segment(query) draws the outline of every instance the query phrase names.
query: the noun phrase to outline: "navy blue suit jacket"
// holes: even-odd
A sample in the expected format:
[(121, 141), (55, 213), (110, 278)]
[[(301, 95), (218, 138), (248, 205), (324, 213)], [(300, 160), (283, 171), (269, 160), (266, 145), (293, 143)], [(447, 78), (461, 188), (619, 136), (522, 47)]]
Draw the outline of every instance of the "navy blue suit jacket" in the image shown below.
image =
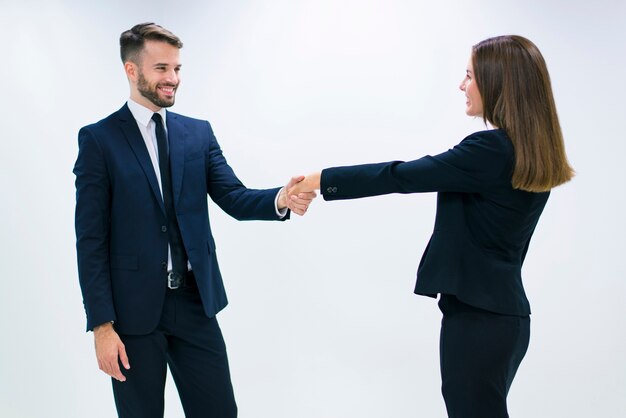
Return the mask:
[[(157, 180), (147, 149), (136, 122), (125, 104), (119, 111), (96, 123), (82, 128), (79, 133), (79, 151), (74, 170), (76, 177), (76, 208), (75, 221), (79, 277), (87, 319), (87, 330), (107, 321), (115, 321), (117, 330), (124, 334), (145, 334), (154, 330), (159, 322), (166, 291), (166, 276), (168, 253), (165, 210)], [(216, 249), (208, 217), (207, 194), (228, 214), (239, 220), (279, 220), (274, 203), (279, 189), (255, 190), (246, 188), (236, 176), (226, 160), (208, 122), (168, 112), (166, 120), (170, 145), (171, 172), (174, 203), (185, 248), (193, 270), (206, 315), (210, 318), (227, 305), (227, 300), (216, 256)]]
[(498, 313), (520, 315), (530, 315), (530, 306), (522, 285), (521, 269), (532, 234), (550, 193), (533, 193), (512, 189), (511, 178), (514, 161), (514, 151), (512, 143), (502, 129), (473, 133), (456, 146), (444, 153), (408, 162), (397, 161), (384, 163), (332, 168), (321, 171), (321, 190), (325, 200), (350, 199), (394, 193), (438, 192), (436, 221), (433, 233), (419, 265), (415, 293), (434, 296), (439, 293), (455, 295), (468, 304)]

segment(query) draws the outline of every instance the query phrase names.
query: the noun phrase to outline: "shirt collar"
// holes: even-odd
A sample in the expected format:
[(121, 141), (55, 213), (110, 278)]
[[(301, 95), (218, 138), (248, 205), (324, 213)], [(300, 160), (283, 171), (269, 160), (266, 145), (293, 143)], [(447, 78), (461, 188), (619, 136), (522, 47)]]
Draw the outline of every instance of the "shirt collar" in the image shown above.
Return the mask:
[[(147, 127), (151, 120), (152, 116), (155, 112), (134, 101), (130, 97), (127, 103), (129, 109), (136, 121), (142, 125), (142, 126)], [(166, 126), (166, 115), (167, 113), (165, 108), (161, 108), (158, 112), (161, 116), (163, 120), (164, 126)]]

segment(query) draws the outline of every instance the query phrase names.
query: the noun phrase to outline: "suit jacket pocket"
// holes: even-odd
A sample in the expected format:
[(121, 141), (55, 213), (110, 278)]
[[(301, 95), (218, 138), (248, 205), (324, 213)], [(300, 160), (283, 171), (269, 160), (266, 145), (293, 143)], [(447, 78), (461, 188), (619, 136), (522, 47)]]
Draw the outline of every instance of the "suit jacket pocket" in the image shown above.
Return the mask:
[(110, 264), (112, 269), (137, 270), (138, 270), (138, 259), (136, 255), (131, 255), (111, 254)]

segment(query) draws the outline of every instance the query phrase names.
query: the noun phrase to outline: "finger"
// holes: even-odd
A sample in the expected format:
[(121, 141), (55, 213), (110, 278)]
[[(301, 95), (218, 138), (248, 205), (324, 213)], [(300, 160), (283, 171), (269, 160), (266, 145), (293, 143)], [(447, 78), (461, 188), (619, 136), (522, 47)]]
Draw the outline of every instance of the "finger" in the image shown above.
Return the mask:
[(308, 207), (310, 203), (309, 201), (292, 201), (291, 203), (293, 208), (295, 209), (302, 210), (306, 210)]
[(289, 200), (290, 200), (291, 203), (298, 205), (304, 205), (309, 206), (313, 199), (302, 198), (301, 195), (297, 195), (299, 196), (291, 196)]
[(292, 203), (289, 207), (288, 205), (289, 210), (293, 212), (294, 213), (301, 215), (303, 214), (303, 208), (299, 206), (297, 206), (293, 204)]
[(113, 377), (114, 371), (112, 365), (113, 361), (117, 360), (113, 360), (107, 356), (106, 358), (102, 358), (99, 362), (100, 370), (104, 372), (106, 374), (112, 377)]
[(109, 361), (103, 356), (97, 356), (98, 365), (99, 369), (105, 373), (110, 375), (110, 371), (108, 367)]
[(120, 361), (126, 370), (130, 369), (130, 366), (127, 354), (126, 353), (125, 348), (123, 344), (121, 344), (119, 348), (119, 357)]
[(313, 202), (314, 199), (312, 198), (302, 197), (302, 195), (298, 195), (295, 199), (290, 199), (293, 203), (309, 205)]
[(111, 371), (110, 376), (118, 380), (119, 381), (124, 382), (126, 379), (124, 375), (123, 375), (119, 366), (119, 362), (117, 360), (109, 364), (109, 367)]
[(308, 208), (308, 206), (304, 205), (294, 205), (292, 209), (291, 208), (292, 212), (293, 212), (301, 216), (305, 214)]
[(289, 203), (288, 208), (292, 210), (301, 210), (308, 206), (308, 204), (296, 201), (297, 200), (291, 200)]
[(108, 354), (104, 355), (100, 358), (98, 360), (101, 370), (106, 374), (117, 380), (122, 381), (126, 380), (125, 376), (121, 373), (118, 360), (118, 355), (117, 350)]
[(296, 184), (302, 181), (305, 177), (306, 176), (299, 175), (301, 176), (296, 176), (291, 178), (287, 185), (287, 189), (291, 188), (292, 187)]
[(100, 369), (103, 372), (108, 375), (112, 377), (113, 375), (113, 371), (110, 366), (110, 363), (106, 362), (107, 361), (103, 361), (99, 363)]
[(288, 209), (295, 212), (301, 210), (302, 205), (301, 204), (297, 204), (296, 200), (292, 198), (291, 198), (287, 200), (287, 205)]
[(317, 197), (317, 193), (313, 191), (309, 192), (302, 192), (296, 195), (299, 197), (299, 198), (308, 200), (312, 200), (316, 198)]

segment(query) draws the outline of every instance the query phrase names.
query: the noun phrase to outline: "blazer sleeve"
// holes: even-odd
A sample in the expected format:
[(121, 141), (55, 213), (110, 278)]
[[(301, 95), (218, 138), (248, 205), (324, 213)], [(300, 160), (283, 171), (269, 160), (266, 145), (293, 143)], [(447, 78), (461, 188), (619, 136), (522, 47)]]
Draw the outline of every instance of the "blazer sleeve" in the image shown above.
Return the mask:
[(248, 189), (239, 179), (229, 165), (213, 132), (210, 124), (206, 122), (209, 134), (209, 146), (206, 158), (207, 182), (208, 194), (217, 205), (228, 214), (238, 220), (285, 220), (289, 218), (289, 210), (283, 218), (276, 213), (276, 197), (281, 188), (263, 189)]
[(481, 192), (491, 189), (497, 184), (510, 181), (513, 157), (512, 143), (504, 136), (497, 136), (485, 131), (485, 133), (476, 133), (466, 138), (452, 149), (434, 156), (428, 156), (409, 162), (397, 161), (324, 169), (321, 174), (321, 191), (325, 200), (351, 199), (395, 193), (450, 192)]
[(109, 253), (110, 184), (103, 152), (94, 133), (87, 127), (81, 129), (79, 133), (79, 152), (73, 171), (76, 176), (76, 198), (75, 221), (77, 255), (79, 278), (87, 320), (87, 330), (91, 330), (96, 326), (106, 322), (116, 320), (111, 287)]

